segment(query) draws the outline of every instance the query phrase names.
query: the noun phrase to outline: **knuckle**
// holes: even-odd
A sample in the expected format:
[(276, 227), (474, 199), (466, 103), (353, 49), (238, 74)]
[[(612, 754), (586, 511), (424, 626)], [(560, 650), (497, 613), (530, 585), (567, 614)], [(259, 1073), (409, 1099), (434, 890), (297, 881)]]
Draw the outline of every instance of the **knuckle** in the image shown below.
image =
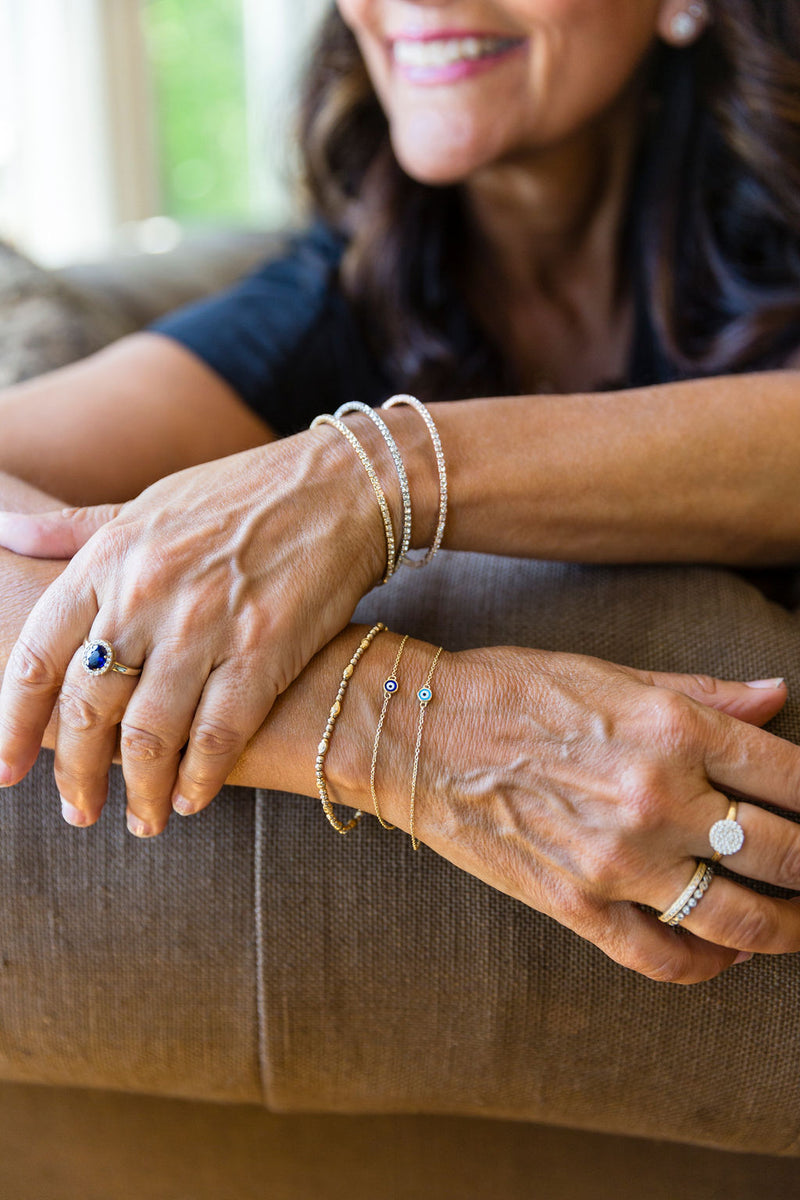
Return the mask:
[(257, 604), (250, 604), (240, 618), (238, 624), (238, 637), (243, 653), (255, 654), (266, 645), (278, 640), (281, 632), (278, 620), (275, 614), (267, 612)]
[[(119, 524), (112, 521), (100, 528), (92, 541), (97, 554), (120, 560), (128, 552), (130, 543), (130, 529), (123, 524)], [(90, 510), (84, 510), (87, 514)]]
[(79, 692), (70, 687), (62, 687), (58, 702), (58, 711), (59, 723), (67, 726), (73, 731), (81, 733), (91, 732), (106, 723), (103, 716), (87, 698)]
[(684, 745), (693, 734), (696, 726), (695, 711), (686, 697), (678, 693), (664, 689), (655, 693), (651, 701), (651, 714), (658, 740), (669, 748), (678, 748)]
[(240, 733), (227, 727), (204, 721), (198, 724), (192, 732), (191, 739), (194, 749), (206, 758), (226, 758), (239, 753), (244, 746), (246, 741), (245, 737)]
[(693, 681), (698, 692), (706, 696), (711, 696), (716, 695), (719, 689), (719, 680), (712, 676), (700, 674), (692, 674), (690, 677)]
[(662, 773), (657, 767), (647, 764), (637, 764), (628, 771), (619, 792), (619, 811), (621, 823), (626, 830), (635, 833), (655, 833), (664, 825), (667, 806), (661, 801), (664, 794), (664, 782)]
[(60, 681), (59, 673), (44, 649), (39, 647), (31, 640), (20, 637), (15, 645), (10, 658), (9, 667), (15, 679), (26, 688), (32, 691), (50, 692), (58, 688)]
[(160, 735), (152, 731), (123, 721), (120, 736), (120, 744), (122, 755), (124, 760), (146, 764), (162, 760), (170, 753), (170, 749), (165, 739)]
[(625, 856), (620, 846), (594, 843), (585, 852), (581, 862), (581, 869), (584, 883), (589, 885), (593, 892), (607, 895), (618, 890), (625, 877)]

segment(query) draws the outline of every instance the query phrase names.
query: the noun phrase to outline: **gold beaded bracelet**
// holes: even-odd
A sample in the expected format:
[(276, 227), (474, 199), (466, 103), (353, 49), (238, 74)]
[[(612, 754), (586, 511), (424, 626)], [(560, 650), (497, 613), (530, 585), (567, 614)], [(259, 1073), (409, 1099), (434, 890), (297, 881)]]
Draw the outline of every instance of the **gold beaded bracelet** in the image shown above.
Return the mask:
[(331, 707), (324, 733), (317, 749), (316, 768), (316, 780), (319, 794), (323, 809), (328, 820), (335, 830), (341, 834), (347, 834), (360, 820), (364, 814), (362, 810), (358, 810), (350, 820), (344, 823), (339, 821), (335, 814), (328, 794), (324, 771), (324, 765), (335, 723), (340, 714), (345, 693), (356, 666), (377, 635), (388, 628), (379, 621), (363, 638), (344, 670), (335, 701)]
[(415, 796), (423, 726), (427, 707), (433, 696), (430, 684), (443, 647), (437, 649), (424, 684), (417, 692), (420, 707), (417, 730), (413, 766), (410, 806), (410, 821), (409, 828), (413, 849), (418, 851), (420, 843), (415, 837), (414, 828)]
[(389, 702), (399, 687), (396, 676), (405, 645), (410, 635), (403, 635), (390, 676), (385, 681), (383, 685), (384, 697), (374, 740), (370, 776), (370, 788), (376, 816), (382, 827), (388, 830), (397, 828), (384, 820), (381, 813), (375, 786), (376, 765), (380, 740)]

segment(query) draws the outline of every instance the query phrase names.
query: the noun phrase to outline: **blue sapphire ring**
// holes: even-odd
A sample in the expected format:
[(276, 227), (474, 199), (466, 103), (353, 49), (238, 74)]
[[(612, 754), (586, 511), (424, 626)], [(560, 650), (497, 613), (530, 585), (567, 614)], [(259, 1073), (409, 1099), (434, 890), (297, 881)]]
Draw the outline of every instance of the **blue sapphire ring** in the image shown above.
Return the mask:
[(84, 644), (82, 663), (85, 672), (90, 675), (95, 676), (103, 675), (111, 671), (129, 676), (139, 676), (142, 672), (142, 668), (126, 666), (116, 660), (113, 646), (110, 642), (103, 640), (87, 640)]

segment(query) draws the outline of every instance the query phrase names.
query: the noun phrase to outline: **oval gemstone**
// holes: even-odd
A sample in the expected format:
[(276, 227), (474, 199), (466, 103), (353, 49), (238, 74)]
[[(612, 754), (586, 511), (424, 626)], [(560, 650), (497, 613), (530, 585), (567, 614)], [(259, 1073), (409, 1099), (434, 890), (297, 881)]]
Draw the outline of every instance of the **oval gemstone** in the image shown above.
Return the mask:
[(108, 660), (108, 654), (106, 650), (102, 645), (95, 644), (88, 648), (86, 659), (86, 666), (89, 671), (101, 671), (106, 667)]

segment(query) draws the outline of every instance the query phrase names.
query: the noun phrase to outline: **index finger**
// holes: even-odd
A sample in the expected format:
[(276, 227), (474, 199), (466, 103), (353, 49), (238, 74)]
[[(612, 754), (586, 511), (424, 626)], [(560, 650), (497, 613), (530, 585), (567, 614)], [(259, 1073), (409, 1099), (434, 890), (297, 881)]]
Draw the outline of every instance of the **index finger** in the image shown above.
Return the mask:
[(776, 735), (723, 714), (707, 710), (716, 727), (716, 736), (709, 740), (704, 758), (707, 774), (716, 784), (795, 812), (800, 812), (800, 747)]
[(19, 782), (34, 764), (68, 665), (81, 645), (97, 611), (95, 592), (81, 581), (76, 585), (76, 575), (68, 568), (40, 598), (32, 610), (13, 648), (7, 664), (0, 693), (0, 786), (7, 787)]

